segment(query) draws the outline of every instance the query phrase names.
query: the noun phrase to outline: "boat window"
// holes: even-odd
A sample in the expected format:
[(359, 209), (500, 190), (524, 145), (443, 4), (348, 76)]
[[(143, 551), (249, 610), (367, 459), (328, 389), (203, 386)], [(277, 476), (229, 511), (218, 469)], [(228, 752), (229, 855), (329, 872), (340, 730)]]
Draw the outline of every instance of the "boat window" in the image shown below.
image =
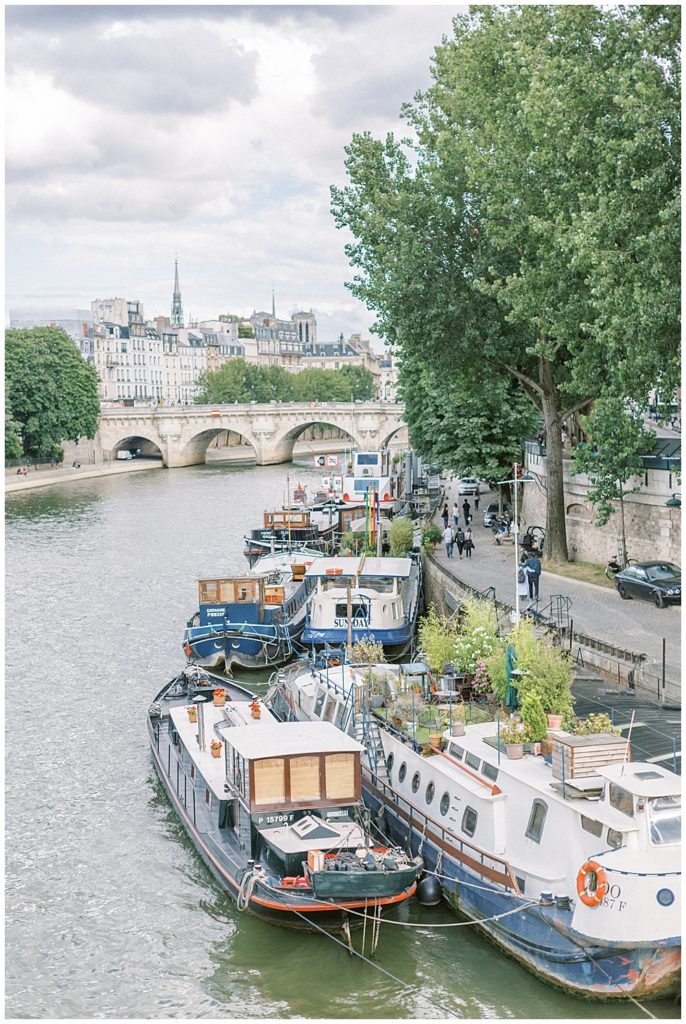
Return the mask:
[(335, 717), (333, 718), (333, 722), (337, 727), (341, 727), (345, 707), (341, 702), (336, 702), (335, 706), (336, 710)]
[(450, 797), (447, 792), (443, 794), (441, 799), (439, 808), (441, 815), (445, 816), (446, 815), (450, 805)]
[(333, 718), (334, 712), (336, 709), (336, 701), (333, 699), (329, 699), (327, 703), (322, 716), (322, 720), (329, 722), (331, 722)]
[[(367, 621), (368, 613), (368, 608), (366, 604), (356, 602), (351, 603), (351, 621), (360, 620)], [(341, 602), (336, 604), (335, 609), (335, 614), (336, 620), (343, 619), (348, 622), (348, 609), (347, 602)]]
[(400, 766), (399, 773), (399, 782), (403, 782), (405, 778), (407, 770), (407, 765), (404, 761)]
[(667, 845), (678, 844), (681, 839), (681, 805), (680, 800), (674, 797), (659, 797), (648, 802), (648, 818), (651, 844), (656, 845)]
[(611, 806), (623, 813), (633, 817), (634, 812), (633, 803), (633, 797), (631, 793), (614, 783), (610, 783), (609, 798)]
[(371, 465), (375, 466), (378, 465), (379, 459), (379, 453), (357, 453), (355, 460), (357, 466), (366, 465)]
[(323, 688), (318, 688), (316, 699), (313, 711), (314, 716), (319, 718), (326, 698), (326, 692)]
[(421, 779), (419, 772), (415, 772), (412, 779), (411, 788), (413, 793), (417, 792), (419, 788)]
[(350, 753), (328, 754), (325, 759), (326, 767), (325, 771), (326, 783), (326, 797), (331, 799), (356, 798), (355, 755)]
[(623, 843), (623, 834), (615, 829), (608, 828), (607, 839), (608, 846), (614, 849), (622, 848)]
[(255, 805), (265, 805), (285, 803), (285, 758), (271, 758), (270, 759), (258, 760), (254, 761), (254, 789), (253, 800)]
[(481, 763), (480, 758), (476, 755), (468, 751), (465, 758), (465, 763), (470, 767), (476, 770), (479, 770)]
[(482, 774), (487, 778), (492, 781), (496, 782), (498, 775), (498, 768), (484, 761), (482, 764)]
[(464, 753), (464, 749), (460, 747), (454, 743), (450, 743), (450, 754), (456, 758), (462, 760)]
[(431, 803), (434, 797), (435, 793), (435, 786), (433, 781), (428, 784), (425, 795), (426, 803), (429, 804)]
[(581, 814), (581, 825), (583, 829), (597, 837), (601, 836), (603, 829), (603, 823)]
[(391, 773), (394, 761), (394, 756), (393, 752), (388, 754), (386, 761), (387, 770), (390, 778)]
[(290, 758), (290, 796), (292, 801), (300, 801), (312, 799), (320, 800), (321, 794), (320, 771), (320, 759), (318, 755), (302, 755)]
[(537, 799), (533, 801), (525, 836), (539, 844), (541, 838), (548, 806), (542, 801)]
[(472, 808), (468, 806), (465, 810), (462, 819), (461, 827), (463, 832), (470, 836), (473, 836), (475, 831), (477, 820), (477, 812)]

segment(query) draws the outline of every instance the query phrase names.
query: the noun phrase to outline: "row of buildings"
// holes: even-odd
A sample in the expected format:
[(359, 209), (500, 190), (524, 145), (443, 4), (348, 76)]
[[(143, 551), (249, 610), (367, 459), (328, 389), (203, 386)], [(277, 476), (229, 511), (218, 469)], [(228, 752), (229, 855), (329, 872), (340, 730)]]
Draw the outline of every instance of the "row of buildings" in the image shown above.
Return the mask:
[(216, 371), (227, 361), (239, 357), (256, 366), (280, 366), (295, 374), (307, 368), (339, 369), (345, 366), (364, 366), (375, 378), (377, 399), (394, 401), (397, 373), (389, 355), (378, 355), (360, 335), (354, 334), (345, 340), (342, 333), (336, 342), (320, 342), (317, 337), (317, 324), (314, 312), (294, 312), (288, 320), (276, 318), (273, 294), (271, 312), (255, 311), (246, 319), (230, 315), (185, 325), (177, 265), (175, 264), (174, 287), (170, 315), (145, 320), (142, 302), (120, 298), (93, 300), (90, 311), (11, 310), (11, 327), (60, 326), (73, 338), (83, 355), (95, 368), (100, 381), (100, 397), (103, 405), (146, 403), (173, 405), (194, 403), (201, 373)]

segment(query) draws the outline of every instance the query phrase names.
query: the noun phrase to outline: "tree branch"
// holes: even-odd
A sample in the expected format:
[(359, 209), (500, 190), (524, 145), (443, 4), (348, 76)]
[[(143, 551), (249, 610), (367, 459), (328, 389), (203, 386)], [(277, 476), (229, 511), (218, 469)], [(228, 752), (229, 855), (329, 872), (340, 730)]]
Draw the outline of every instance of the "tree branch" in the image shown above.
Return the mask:
[(524, 387), (524, 389), (529, 396), (534, 402), (533, 393), (542, 398), (543, 394), (543, 389), (534, 379), (524, 374), (512, 366), (504, 362), (499, 362), (503, 367), (520, 381)]
[(593, 396), (587, 397), (561, 412), (560, 417), (561, 422), (565, 420), (574, 413), (581, 410), (595, 400), (597, 396)]

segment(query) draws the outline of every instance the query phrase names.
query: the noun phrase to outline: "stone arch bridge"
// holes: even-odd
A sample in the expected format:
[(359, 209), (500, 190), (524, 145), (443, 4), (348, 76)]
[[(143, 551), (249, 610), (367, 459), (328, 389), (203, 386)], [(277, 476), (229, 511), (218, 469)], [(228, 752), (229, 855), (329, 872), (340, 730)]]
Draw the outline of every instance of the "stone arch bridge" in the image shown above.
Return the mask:
[(241, 435), (253, 448), (258, 466), (291, 461), (294, 445), (303, 431), (314, 424), (321, 423), (339, 428), (351, 437), (351, 446), (362, 449), (377, 449), (387, 444), (393, 435), (405, 425), (403, 405), (384, 402), (354, 403), (286, 403), (217, 405), (149, 408), (139, 407), (109, 409), (102, 412), (98, 434), (103, 457), (113, 459), (119, 450), (138, 446), (145, 455), (161, 455), (165, 466), (173, 468), (203, 463), (209, 443), (220, 433), (232, 431)]

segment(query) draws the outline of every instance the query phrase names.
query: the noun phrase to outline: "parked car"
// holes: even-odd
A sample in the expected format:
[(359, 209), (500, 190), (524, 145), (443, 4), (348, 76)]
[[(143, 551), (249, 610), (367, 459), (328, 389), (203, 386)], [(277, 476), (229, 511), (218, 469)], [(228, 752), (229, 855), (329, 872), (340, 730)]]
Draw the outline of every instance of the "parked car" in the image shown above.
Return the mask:
[(129, 460), (133, 458), (132, 453), (127, 449), (123, 450), (119, 450), (117, 453), (117, 460)]
[(665, 561), (652, 561), (629, 565), (615, 576), (615, 581), (620, 597), (626, 600), (635, 596), (653, 601), (658, 608), (662, 608), (669, 603), (681, 603), (681, 570), (679, 566)]
[[(487, 506), (484, 512), (483, 521), (484, 527), (491, 528), (496, 525), (496, 521), (500, 513), (498, 502), (490, 502)], [(509, 518), (511, 514), (511, 508), (510, 504), (506, 502), (503, 506), (503, 515)]]
[(459, 480), (458, 489), (458, 495), (475, 495), (479, 493), (480, 487), (480, 483), (478, 479), (474, 477), (464, 477)]

